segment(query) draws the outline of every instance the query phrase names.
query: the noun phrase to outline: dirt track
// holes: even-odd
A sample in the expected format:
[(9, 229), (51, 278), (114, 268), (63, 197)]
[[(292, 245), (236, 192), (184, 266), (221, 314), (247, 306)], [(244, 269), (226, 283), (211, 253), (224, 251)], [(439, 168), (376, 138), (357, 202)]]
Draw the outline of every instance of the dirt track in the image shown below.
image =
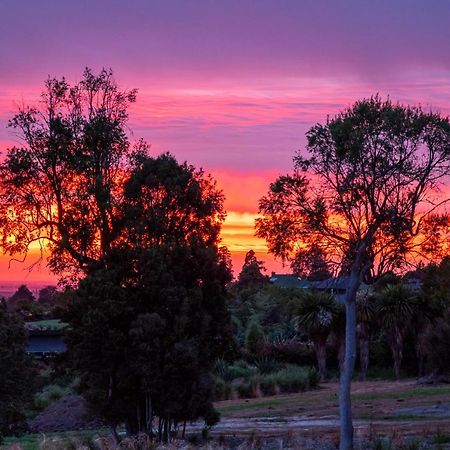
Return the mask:
[[(450, 432), (450, 385), (432, 386), (417, 386), (414, 379), (403, 381), (355, 382), (352, 389), (355, 430), (357, 436), (366, 436), (378, 434), (386, 434), (391, 436), (426, 435), (441, 432)], [(331, 438), (338, 433), (338, 383), (326, 383), (318, 390), (304, 393), (245, 400), (233, 400), (220, 402), (216, 405), (222, 414), (221, 422), (212, 430), (213, 434), (243, 436), (254, 434), (269, 436), (275, 436), (293, 432), (312, 437), (325, 436)]]

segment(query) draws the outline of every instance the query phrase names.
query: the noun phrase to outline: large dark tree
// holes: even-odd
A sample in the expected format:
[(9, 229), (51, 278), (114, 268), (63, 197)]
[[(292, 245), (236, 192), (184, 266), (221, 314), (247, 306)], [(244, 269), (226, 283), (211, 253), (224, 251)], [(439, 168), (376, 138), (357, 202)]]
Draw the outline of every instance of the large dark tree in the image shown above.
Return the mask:
[(31, 398), (31, 362), (26, 352), (27, 337), (23, 322), (18, 318), (7, 312), (6, 306), (4, 302), (0, 302), (0, 441), (2, 436), (14, 432), (18, 426), (23, 425), (25, 418), (25, 407), (27, 403)]
[(332, 276), (329, 265), (327, 261), (327, 256), (322, 248), (318, 245), (312, 245), (305, 249), (300, 249), (295, 255), (291, 263), (291, 267), (294, 273), (300, 277), (312, 281), (318, 281), (327, 279)]
[(14, 294), (8, 299), (7, 304), (9, 311), (16, 313), (26, 320), (39, 319), (42, 313), (42, 309), (40, 305), (36, 302), (34, 294), (31, 291), (26, 285), (20, 285)]
[(448, 119), (434, 113), (422, 111), (420, 107), (407, 107), (374, 97), (359, 102), (325, 123), (316, 125), (308, 131), (307, 158), (299, 153), (295, 158), (295, 174), (279, 177), (270, 187), (270, 191), (260, 202), (260, 211), (264, 216), (257, 221), (257, 234), (267, 240), (270, 251), (286, 259), (292, 258), (297, 249), (319, 245), (334, 263), (340, 263), (350, 280), (345, 294), (346, 316), (346, 345), (345, 362), (340, 381), (341, 450), (353, 449), (353, 433), (350, 391), (355, 359), (356, 321), (356, 293), (363, 280), (393, 269), (398, 270), (411, 260), (428, 257), (440, 258), (446, 247), (442, 244), (449, 224), (448, 215), (441, 213), (449, 199), (439, 191), (439, 187), (450, 172), (450, 125)]
[(81, 372), (84, 391), (93, 406), (100, 410), (113, 424), (125, 420), (130, 432), (150, 431), (152, 416), (158, 414), (167, 433), (175, 421), (203, 417), (209, 424), (218, 418), (211, 405), (212, 381), (210, 365), (228, 347), (229, 327), (224, 285), (230, 281), (229, 253), (218, 246), (220, 228), (224, 218), (223, 197), (212, 179), (187, 164), (179, 164), (169, 155), (149, 159), (147, 145), (140, 141), (132, 150), (127, 133), (128, 106), (135, 101), (136, 91), (120, 90), (110, 71), (103, 70), (97, 75), (87, 68), (80, 83), (71, 85), (64, 79), (48, 79), (40, 103), (36, 108), (22, 108), (10, 122), (10, 126), (23, 141), (23, 145), (9, 149), (0, 169), (0, 229), (2, 250), (15, 257), (24, 260), (30, 247), (37, 244), (48, 250), (50, 267), (56, 273), (69, 278), (75, 289), (80, 279), (79, 288), (57, 294), (55, 300), (58, 305), (62, 298), (70, 325), (68, 345), (74, 364)]
[(51, 268), (58, 273), (72, 274), (83, 273), (92, 265), (97, 264), (110, 250), (118, 229), (117, 207), (121, 200), (124, 164), (130, 152), (130, 146), (125, 127), (128, 118), (127, 107), (135, 101), (136, 91), (121, 91), (113, 79), (111, 71), (102, 70), (98, 76), (86, 68), (82, 81), (72, 86), (64, 79), (48, 78), (41, 96), (41, 104), (35, 107), (24, 107), (10, 120), (9, 125), (23, 142), (22, 146), (9, 148), (5, 159), (0, 167), (0, 224), (1, 242), (3, 250), (16, 258), (25, 259), (31, 244), (49, 248)]
[(249, 250), (245, 256), (244, 263), (241, 271), (239, 275), (237, 284), (239, 288), (254, 287), (261, 287), (263, 284), (268, 283), (268, 278), (262, 273), (265, 269), (262, 261), (258, 260), (256, 255), (253, 250)]
[[(84, 279), (68, 316), (71, 328), (68, 337), (68, 346), (75, 365), (82, 377), (82, 386), (91, 404), (113, 424), (125, 422), (130, 433), (149, 432), (155, 427), (160, 436), (167, 437), (174, 424), (203, 417), (209, 425), (219, 418), (212, 407), (213, 383), (211, 372), (214, 360), (231, 349), (231, 329), (227, 310), (225, 285), (232, 279), (226, 251), (218, 248), (220, 226), (224, 218), (223, 197), (211, 179), (187, 164), (178, 164), (170, 154), (152, 158), (142, 155), (136, 155), (132, 172), (125, 185), (123, 210), (124, 224), (120, 239), (103, 266)], [(154, 415), (159, 416), (159, 425), (153, 422)]]

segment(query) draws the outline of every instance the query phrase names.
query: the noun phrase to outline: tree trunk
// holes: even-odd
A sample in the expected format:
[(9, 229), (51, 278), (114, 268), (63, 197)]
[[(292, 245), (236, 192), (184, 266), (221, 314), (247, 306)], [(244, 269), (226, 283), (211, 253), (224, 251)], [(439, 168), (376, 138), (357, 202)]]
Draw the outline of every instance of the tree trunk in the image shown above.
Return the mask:
[(324, 381), (326, 377), (326, 338), (325, 340), (321, 339), (315, 339), (314, 342), (314, 348), (316, 355), (318, 367), (318, 369), (320, 381)]
[[(345, 334), (346, 338), (344, 366), (340, 376), (339, 399), (340, 423), (340, 450), (353, 450), (353, 429), (351, 403), (351, 383), (353, 374), (356, 355), (356, 308), (355, 295), (347, 295), (345, 306), (346, 312), (346, 321)], [(356, 294), (357, 285), (354, 288)]]
[(364, 323), (359, 323), (359, 343), (360, 365), (361, 373), (360, 377), (361, 381), (366, 381), (369, 363), (369, 342), (367, 329), (367, 325)]
[(338, 362), (340, 374), (343, 371), (345, 358), (345, 336), (343, 335), (338, 337)]
[(401, 379), (400, 378), (401, 365), (403, 354), (403, 338), (402, 334), (400, 330), (396, 329), (392, 341), (392, 352), (394, 363), (394, 372), (397, 380)]

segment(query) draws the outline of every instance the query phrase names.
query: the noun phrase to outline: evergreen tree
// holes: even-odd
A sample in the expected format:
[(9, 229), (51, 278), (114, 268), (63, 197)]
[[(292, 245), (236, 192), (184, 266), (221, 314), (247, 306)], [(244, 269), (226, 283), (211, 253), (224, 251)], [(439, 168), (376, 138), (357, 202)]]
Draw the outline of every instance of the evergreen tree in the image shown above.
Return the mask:
[[(202, 417), (208, 425), (215, 423), (219, 418), (212, 405), (214, 383), (211, 373), (215, 359), (232, 349), (231, 326), (227, 310), (225, 285), (232, 279), (226, 252), (217, 247), (223, 214), (222, 205), (223, 198), (211, 179), (187, 164), (178, 164), (170, 154), (154, 158), (138, 155), (133, 171), (125, 187), (123, 211), (124, 223), (120, 245), (111, 252), (111, 258), (83, 280), (68, 315), (70, 326), (68, 345), (74, 364), (82, 378), (82, 387), (89, 402), (113, 424), (125, 422), (129, 433), (149, 432), (156, 426), (159, 436), (166, 438), (175, 423)], [(155, 416), (159, 417), (159, 425), (152, 422)]]
[(254, 251), (250, 249), (246, 254), (243, 266), (241, 271), (238, 277), (238, 282), (237, 284), (239, 288), (252, 287), (260, 287), (264, 284), (268, 282), (267, 277), (262, 273), (265, 269), (262, 261), (258, 260)]
[(26, 352), (27, 337), (23, 322), (19, 319), (7, 311), (5, 303), (1, 301), (0, 306), (0, 436), (10, 434), (23, 424), (25, 418), (24, 411), (24, 407), (31, 397), (31, 362), (29, 357)]

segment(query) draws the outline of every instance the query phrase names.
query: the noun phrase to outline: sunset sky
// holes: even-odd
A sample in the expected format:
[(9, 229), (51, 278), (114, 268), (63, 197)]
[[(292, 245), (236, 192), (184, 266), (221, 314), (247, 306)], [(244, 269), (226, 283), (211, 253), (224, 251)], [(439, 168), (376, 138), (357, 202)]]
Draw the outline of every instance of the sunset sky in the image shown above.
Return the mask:
[[(0, 148), (2, 152), (17, 139), (5, 126), (20, 104), (36, 104), (44, 80), (50, 75), (78, 82), (85, 66), (98, 70), (111, 67), (121, 88), (139, 88), (138, 100), (130, 112), (130, 127), (133, 139), (144, 138), (150, 143), (155, 154), (167, 151), (213, 174), (226, 195), (227, 221), (223, 230), (223, 241), (233, 253), (236, 275), (240, 269), (243, 253), (254, 248), (269, 270), (289, 271), (265, 253), (265, 243), (252, 235), (258, 200), (267, 190), (269, 182), (279, 174), (291, 170), (293, 153), (305, 146), (305, 130), (359, 99), (377, 93), (405, 103), (417, 103), (447, 115), (450, 111), (450, 1), (446, 0), (177, 0), (101, 0), (0, 0)], [(0, 281), (46, 281), (52, 279), (44, 267), (28, 274), (26, 264), (12, 263), (8, 270), (8, 257), (0, 259)]]

